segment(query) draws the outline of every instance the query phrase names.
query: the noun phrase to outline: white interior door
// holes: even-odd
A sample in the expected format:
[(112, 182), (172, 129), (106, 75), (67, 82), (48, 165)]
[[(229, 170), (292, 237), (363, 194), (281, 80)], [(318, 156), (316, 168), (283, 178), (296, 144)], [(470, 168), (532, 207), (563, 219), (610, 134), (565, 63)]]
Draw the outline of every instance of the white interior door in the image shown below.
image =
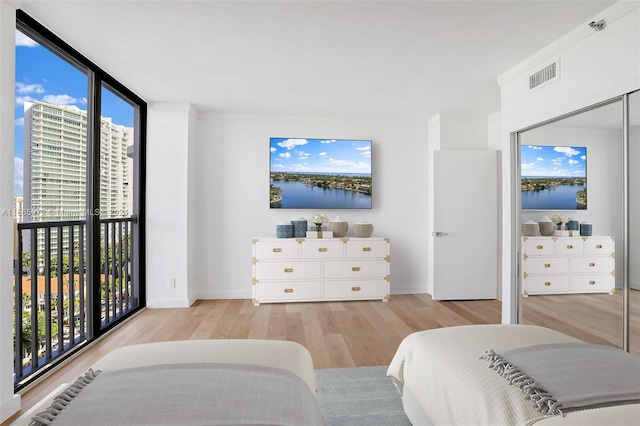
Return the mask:
[(433, 298), (437, 300), (497, 299), (498, 219), (497, 153), (493, 151), (434, 150), (434, 228), (432, 236), (434, 240), (434, 269)]

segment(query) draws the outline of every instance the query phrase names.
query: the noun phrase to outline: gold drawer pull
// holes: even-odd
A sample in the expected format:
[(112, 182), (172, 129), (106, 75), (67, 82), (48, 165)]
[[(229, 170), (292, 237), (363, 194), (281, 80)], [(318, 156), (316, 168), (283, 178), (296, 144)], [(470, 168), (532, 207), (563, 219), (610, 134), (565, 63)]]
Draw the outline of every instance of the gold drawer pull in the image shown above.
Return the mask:
[(567, 249), (573, 249), (573, 245), (567, 245)]
[(551, 282), (544, 282), (544, 286), (551, 286)]
[(284, 293), (293, 293), (294, 291), (294, 289), (290, 288), (286, 288), (285, 290), (284, 288)]
[(372, 250), (372, 248), (370, 247), (364, 247), (363, 246), (362, 251), (367, 252), (373, 251)]
[(549, 263), (547, 263), (545, 264), (544, 265), (545, 268), (550, 268), (551, 266), (551, 264)]
[(285, 268), (284, 271), (286, 273), (292, 273), (294, 271), (293, 268)]
[(596, 283), (596, 282), (592, 280), (587, 284), (591, 285), (595, 285)]
[(589, 267), (595, 267), (595, 263), (591, 262), (593, 263), (589, 263)]
[(282, 252), (282, 248), (274, 248), (273, 247), (272, 252), (277, 253), (278, 253)]
[(327, 252), (328, 250), (328, 249), (324, 247), (322, 247), (318, 248), (318, 251), (321, 252)]
[(357, 286), (355, 286), (350, 289), (355, 292), (361, 291), (361, 287)]
[(357, 272), (361, 270), (361, 268), (359, 267), (353, 267), (351, 268), (353, 272)]
[(604, 247), (600, 244), (598, 244), (597, 246), (596, 244), (596, 249), (601, 249)]
[(543, 247), (542, 245), (538, 245), (537, 247), (536, 245), (536, 249), (540, 250), (544, 248)]

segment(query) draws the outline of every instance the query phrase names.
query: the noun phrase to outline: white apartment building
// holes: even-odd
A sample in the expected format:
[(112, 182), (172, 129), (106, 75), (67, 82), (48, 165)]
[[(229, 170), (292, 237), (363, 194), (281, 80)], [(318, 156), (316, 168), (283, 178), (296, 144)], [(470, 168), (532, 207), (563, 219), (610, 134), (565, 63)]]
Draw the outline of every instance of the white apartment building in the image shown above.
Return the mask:
[[(71, 220), (83, 220), (86, 216), (86, 190), (87, 112), (75, 106), (54, 105), (38, 101), (24, 103), (24, 222)], [(103, 117), (101, 121), (100, 162), (100, 214), (100, 218), (125, 217), (131, 215), (132, 182), (130, 182), (132, 161), (127, 155), (127, 146), (133, 145), (133, 128), (112, 123), (111, 118)]]
[(23, 214), (24, 210), (23, 203), (23, 197), (14, 197), (14, 206), (13, 215), (16, 220), (17, 223), (21, 223), (23, 220)]

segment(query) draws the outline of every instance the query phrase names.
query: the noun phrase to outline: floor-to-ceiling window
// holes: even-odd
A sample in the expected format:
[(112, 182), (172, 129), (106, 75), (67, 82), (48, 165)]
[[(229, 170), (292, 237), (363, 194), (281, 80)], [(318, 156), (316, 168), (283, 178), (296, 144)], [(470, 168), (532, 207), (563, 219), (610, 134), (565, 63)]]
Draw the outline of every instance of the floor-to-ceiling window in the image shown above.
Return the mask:
[(146, 116), (146, 103), (82, 55), (25, 14), (18, 10), (16, 30), (16, 98), (14, 200), (15, 244), (14, 250), (15, 346), (15, 386), (18, 390), (86, 343), (97, 338), (114, 325), (144, 306), (144, 271), (140, 262), (143, 250), (143, 181)]

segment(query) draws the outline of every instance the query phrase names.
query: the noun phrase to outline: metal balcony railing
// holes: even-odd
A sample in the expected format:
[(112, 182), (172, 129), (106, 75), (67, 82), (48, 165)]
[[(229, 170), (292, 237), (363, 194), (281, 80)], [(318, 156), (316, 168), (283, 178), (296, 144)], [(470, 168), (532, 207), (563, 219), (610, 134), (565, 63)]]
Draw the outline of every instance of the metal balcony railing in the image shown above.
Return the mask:
[[(134, 275), (134, 218), (100, 219), (100, 253), (94, 254), (100, 257), (100, 270), (94, 273), (94, 282), (89, 282), (88, 263), (87, 227), (85, 220), (17, 223), (14, 296), (15, 300), (14, 331), (14, 388), (20, 388), (68, 354), (96, 336), (95, 330), (90, 330), (91, 319), (99, 324), (100, 331), (139, 307), (139, 287)], [(91, 300), (97, 297), (100, 301)]]

